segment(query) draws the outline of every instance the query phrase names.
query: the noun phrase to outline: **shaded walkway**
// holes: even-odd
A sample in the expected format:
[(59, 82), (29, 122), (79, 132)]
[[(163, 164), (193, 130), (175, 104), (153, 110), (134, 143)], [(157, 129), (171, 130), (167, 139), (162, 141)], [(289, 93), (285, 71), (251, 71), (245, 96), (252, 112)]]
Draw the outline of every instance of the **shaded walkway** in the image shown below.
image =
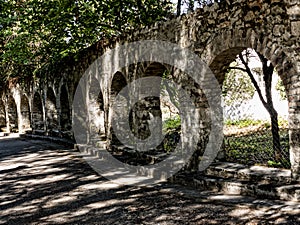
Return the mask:
[(222, 223), (231, 224), (281, 223), (290, 224), (299, 224), (300, 207), (297, 203), (274, 201), (264, 201), (235, 196), (214, 196), (201, 194), (193, 190), (188, 190), (174, 185), (164, 184), (149, 188), (119, 186), (101, 177), (96, 173), (76, 154), (75, 150), (66, 149), (64, 146), (38, 140), (28, 140), (17, 138), (6, 138), (0, 138), (0, 224), (121, 224), (218, 224)]

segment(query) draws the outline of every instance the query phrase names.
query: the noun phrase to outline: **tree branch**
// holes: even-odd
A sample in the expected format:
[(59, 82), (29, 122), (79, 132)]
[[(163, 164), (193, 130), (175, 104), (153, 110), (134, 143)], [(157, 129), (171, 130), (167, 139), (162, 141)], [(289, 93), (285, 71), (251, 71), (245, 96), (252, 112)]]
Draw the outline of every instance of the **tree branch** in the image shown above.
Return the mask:
[(249, 67), (248, 63), (244, 60), (242, 53), (241, 54), (240, 52), (239, 57), (241, 61), (245, 67), (247, 69), (245, 69), (251, 80), (251, 81), (253, 84), (255, 88), (258, 93), (259, 97), (262, 102), (265, 108), (266, 107), (267, 109), (267, 103), (263, 97), (261, 90), (259, 87), (258, 83), (257, 83), (251, 70)]

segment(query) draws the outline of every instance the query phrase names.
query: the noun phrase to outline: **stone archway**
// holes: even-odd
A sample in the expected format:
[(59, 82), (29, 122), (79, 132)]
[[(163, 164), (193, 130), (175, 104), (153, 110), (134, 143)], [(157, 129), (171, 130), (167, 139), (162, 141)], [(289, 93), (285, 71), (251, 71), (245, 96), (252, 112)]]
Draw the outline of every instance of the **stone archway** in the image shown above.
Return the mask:
[(5, 131), (3, 129), (7, 130), (6, 129), (6, 112), (4, 103), (1, 99), (0, 101), (0, 132), (1, 132)]
[(21, 108), (22, 124), (22, 130), (25, 131), (29, 129), (30, 129), (31, 125), (31, 120), (30, 116), (31, 114), (30, 112), (29, 101), (26, 95), (23, 94), (21, 97)]
[(69, 100), (69, 96), (66, 85), (65, 84), (61, 86), (60, 93), (60, 110), (61, 108), (60, 117), (60, 124), (61, 130), (62, 132), (66, 131), (70, 131), (72, 126), (71, 115)]
[(114, 118), (116, 113), (128, 114), (128, 110), (127, 110), (126, 106), (128, 103), (129, 99), (126, 98), (126, 97), (122, 99), (122, 105), (121, 110), (117, 110), (113, 111), (112, 109), (112, 105), (114, 104), (115, 99), (118, 94), (123, 88), (127, 86), (127, 82), (125, 76), (120, 72), (116, 72), (113, 76), (112, 78), (109, 95), (109, 112), (108, 119), (109, 125), (108, 123), (109, 131), (109, 138), (111, 142), (110, 144), (119, 145), (121, 144), (117, 137), (115, 136), (114, 131), (112, 127), (112, 121)]
[[(160, 99), (161, 87), (161, 78), (157, 84), (158, 80), (149, 81), (149, 83), (145, 83), (140, 91), (146, 92), (148, 89), (157, 96), (148, 96), (135, 104), (132, 109), (130, 113), (130, 118), (132, 121), (132, 129), (135, 136), (142, 140), (148, 138), (151, 134), (150, 128), (150, 124), (151, 120), (155, 118), (158, 123), (152, 128), (156, 129), (153, 131), (158, 137), (162, 137), (162, 118), (161, 103)], [(160, 63), (153, 62), (147, 64), (143, 69), (143, 71), (138, 78), (155, 77), (162, 78), (167, 69), (165, 66)]]
[[(247, 37), (240, 37), (238, 32), (231, 32), (231, 34), (225, 35), (221, 35), (215, 39), (213, 44), (209, 45), (207, 52), (210, 52), (209, 66), (216, 76), (221, 86), (225, 78), (225, 74), (230, 63), (235, 60), (236, 56), (242, 51), (248, 48), (254, 49), (254, 50), (262, 55), (269, 60), (270, 60), (276, 69), (282, 81), (288, 96), (293, 95), (291, 87), (292, 78), (297, 73), (294, 65), (286, 53), (285, 49), (273, 40), (269, 39), (267, 37), (263, 38), (263, 45), (257, 35), (253, 30), (248, 30), (246, 33)], [(300, 171), (299, 161), (300, 163), (300, 150), (292, 143), (298, 143), (297, 135), (293, 136), (293, 134), (299, 133), (299, 130), (292, 128), (294, 127), (289, 126), (290, 140), (289, 139), (290, 147), (290, 153), (291, 169), (295, 177)], [(295, 104), (294, 99), (288, 97), (289, 107), (289, 124), (295, 124), (296, 118), (292, 116), (296, 111), (290, 107)], [(272, 46), (271, 48), (267, 46)]]
[(76, 126), (73, 126), (74, 138), (75, 136), (77, 144), (89, 144), (89, 139), (90, 141), (89, 134), (89, 126), (88, 128), (89, 123), (88, 118), (86, 90), (86, 86), (80, 86), (83, 84), (81, 83), (77, 86), (74, 98), (75, 98), (73, 102), (73, 112), (72, 119), (73, 125), (75, 124)]
[(58, 126), (58, 119), (56, 103), (56, 97), (52, 88), (49, 87), (47, 90), (46, 95), (45, 110), (46, 108), (46, 123), (47, 131), (50, 132), (57, 132)]
[(89, 137), (96, 140), (106, 141), (107, 137), (107, 133), (105, 123), (104, 101), (102, 91), (100, 86), (100, 82), (95, 78), (91, 77), (90, 83), (88, 87), (89, 87), (89, 94), (88, 99), (89, 103), (88, 104), (90, 131), (92, 137)]
[(44, 131), (45, 128), (43, 112), (43, 106), (41, 97), (39, 93), (37, 92), (35, 92), (33, 96), (32, 113), (32, 126), (33, 130), (38, 132), (39, 131)]
[(18, 132), (19, 128), (18, 127), (18, 121), (17, 106), (15, 101), (13, 97), (14, 96), (9, 95), (8, 97), (7, 104), (8, 109), (7, 110), (8, 114), (9, 130), (11, 132)]

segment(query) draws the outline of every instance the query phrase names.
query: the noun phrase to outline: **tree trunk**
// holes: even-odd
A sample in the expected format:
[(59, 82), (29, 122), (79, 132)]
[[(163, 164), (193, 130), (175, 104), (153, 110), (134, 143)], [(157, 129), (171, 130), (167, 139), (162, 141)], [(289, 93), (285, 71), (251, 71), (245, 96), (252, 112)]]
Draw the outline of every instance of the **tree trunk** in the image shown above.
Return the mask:
[(245, 69), (241, 69), (242, 71), (247, 72), (256, 90), (263, 105), (268, 112), (271, 120), (272, 143), (272, 145), (274, 153), (274, 158), (277, 162), (281, 160), (282, 158), (281, 146), (280, 141), (279, 129), (278, 120), (278, 114), (275, 108), (274, 107), (272, 96), (272, 78), (274, 70), (274, 66), (270, 63), (268, 66), (268, 59), (267, 59), (262, 55), (258, 53), (257, 53), (261, 61), (262, 65), (262, 73), (265, 86), (265, 93), (266, 101), (264, 98), (261, 90), (258, 84), (255, 79), (253, 74), (250, 68), (249, 67), (248, 62), (244, 59), (242, 54), (240, 52), (239, 57), (245, 67)]
[(271, 109), (269, 113), (271, 118), (271, 127), (272, 137), (273, 143), (274, 157), (275, 158), (277, 162), (281, 159), (282, 159), (281, 147), (280, 140), (279, 130), (278, 119), (278, 114), (275, 109)]
[(258, 53), (259, 56), (262, 62), (263, 68), (263, 78), (265, 83), (265, 87), (266, 101), (264, 105), (268, 112), (270, 116), (271, 122), (271, 128), (273, 144), (274, 157), (277, 162), (278, 162), (281, 158), (282, 160), (280, 139), (278, 121), (278, 114), (274, 107), (272, 95), (272, 79), (274, 68), (274, 67), (270, 62), (270, 65), (268, 65), (268, 61), (265, 57)]
[(181, 12), (181, 0), (178, 0), (177, 5), (177, 16), (180, 16)]

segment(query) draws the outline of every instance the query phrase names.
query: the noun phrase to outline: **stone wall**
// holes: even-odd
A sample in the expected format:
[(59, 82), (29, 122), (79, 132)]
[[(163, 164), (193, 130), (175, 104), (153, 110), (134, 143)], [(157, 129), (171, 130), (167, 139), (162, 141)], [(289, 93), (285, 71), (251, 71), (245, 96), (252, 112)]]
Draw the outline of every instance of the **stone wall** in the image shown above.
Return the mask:
[[(294, 179), (300, 179), (300, 65), (299, 46), (300, 36), (300, 4), (298, 0), (241, 0), (225, 1), (198, 9), (194, 13), (182, 16), (163, 22), (158, 22), (150, 27), (107, 40), (100, 41), (84, 51), (80, 53), (78, 57), (71, 57), (55, 64), (42, 71), (31, 85), (25, 88), (17, 84), (3, 92), (0, 104), (0, 126), (6, 125), (7, 129), (11, 128), (13, 123), (17, 125), (20, 133), (29, 127), (29, 121), (34, 133), (72, 138), (72, 126), (71, 121), (73, 97), (80, 79), (90, 64), (104, 53), (118, 45), (141, 40), (156, 40), (167, 41), (189, 49), (195, 53), (212, 69), (221, 86), (229, 64), (235, 59), (237, 54), (247, 48), (251, 48), (262, 54), (272, 62), (283, 82), (287, 92), (289, 104), (290, 156)], [(97, 111), (93, 118), (99, 122), (93, 125), (92, 129), (99, 130), (103, 139), (110, 142), (115, 138), (110, 125), (115, 113), (111, 111), (111, 105), (118, 90), (136, 79), (150, 75), (161, 76), (164, 68), (173, 72), (172, 78), (184, 86), (195, 100), (202, 125), (201, 134), (204, 138), (209, 130), (208, 104), (202, 91), (197, 89), (197, 85), (191, 84), (185, 76), (174, 68), (152, 62), (137, 63), (114, 74), (106, 74), (104, 81), (95, 79), (101, 90), (95, 102), (95, 96), (90, 97), (89, 108), (85, 110)], [(139, 116), (147, 121), (149, 113), (137, 112), (143, 111), (150, 107), (149, 102), (156, 102), (159, 106), (159, 100), (146, 101), (139, 108), (133, 118), (145, 134), (139, 129), (138, 134), (147, 135), (147, 123), (143, 123)], [(203, 150), (205, 144), (199, 144)], [(88, 83), (94, 85), (95, 81)], [(159, 107), (156, 114), (160, 113)]]

